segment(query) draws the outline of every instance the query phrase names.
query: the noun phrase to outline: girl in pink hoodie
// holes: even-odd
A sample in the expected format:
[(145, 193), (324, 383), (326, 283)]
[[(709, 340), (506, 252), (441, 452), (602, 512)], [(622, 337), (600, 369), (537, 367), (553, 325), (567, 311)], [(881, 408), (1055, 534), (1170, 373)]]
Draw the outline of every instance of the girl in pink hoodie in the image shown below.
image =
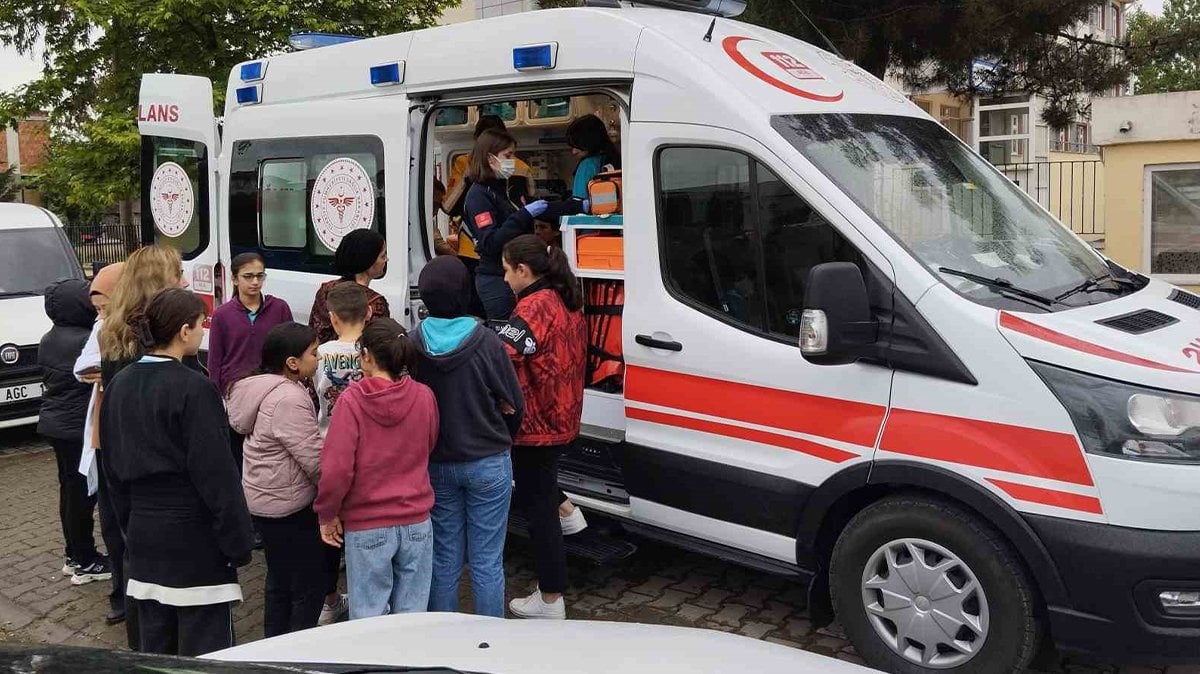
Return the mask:
[(267, 569), (264, 614), (264, 634), (269, 637), (316, 626), (324, 600), (323, 588), (327, 585), (326, 547), (320, 539), (316, 516), (312, 508), (320, 476), (321, 438), (311, 397), (302, 382), (314, 375), (318, 364), (316, 332), (307, 326), (288, 321), (272, 328), (265, 337), (260, 366), (256, 373), (233, 383), (227, 403), (231, 427), (246, 437), (243, 455), (243, 488), (250, 512), (263, 540)]
[(426, 611), (431, 587), (433, 542), (430, 515), (434, 500), (427, 465), (438, 436), (439, 418), (433, 391), (410, 378), (417, 354), (403, 327), (390, 318), (376, 318), (367, 325), (360, 339), (363, 378), (341, 393), (322, 451), (322, 474), (315, 508), (320, 521), (322, 538), (330, 545), (345, 545), (351, 619), (394, 613)]

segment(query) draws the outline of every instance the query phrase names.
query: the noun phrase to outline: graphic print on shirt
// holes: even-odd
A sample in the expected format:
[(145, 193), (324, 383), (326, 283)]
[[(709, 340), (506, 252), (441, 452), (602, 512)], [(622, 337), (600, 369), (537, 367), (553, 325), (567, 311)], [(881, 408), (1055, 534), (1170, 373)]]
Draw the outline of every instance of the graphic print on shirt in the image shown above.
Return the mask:
[(335, 343), (324, 345), (319, 351), (320, 359), (317, 390), (321, 406), (321, 425), (326, 426), (331, 418), (338, 398), (351, 384), (362, 379), (361, 358), (356, 345)]

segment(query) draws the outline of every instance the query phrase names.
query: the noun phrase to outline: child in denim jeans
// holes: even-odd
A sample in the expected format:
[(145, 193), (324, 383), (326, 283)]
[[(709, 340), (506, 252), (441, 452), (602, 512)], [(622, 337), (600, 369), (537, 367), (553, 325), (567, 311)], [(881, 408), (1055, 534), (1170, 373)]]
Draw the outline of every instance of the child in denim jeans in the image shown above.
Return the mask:
[(429, 467), (435, 498), (432, 521), (435, 535), (433, 579), (429, 610), (458, 612), (459, 608), (459, 584), (464, 562), (468, 558), (476, 614), (504, 617), (504, 579), (503, 554), (512, 489), (511, 445), (523, 417), (524, 401), (517, 375), (500, 338), (492, 329), (469, 314), (472, 299), (470, 274), (464, 264), (453, 256), (443, 256), (426, 263), (419, 277), (419, 293), (429, 313), (413, 336), (420, 358), (415, 378), (431, 387), (441, 404), (441, 431)]
[(430, 515), (434, 499), (428, 472), (429, 457), (437, 441), (439, 426), (438, 408), (431, 389), (407, 376), (413, 369), (415, 350), (404, 329), (391, 318), (376, 318), (367, 325), (360, 339), (363, 378), (340, 395), (322, 450), (322, 473), (315, 508), (320, 522), (322, 538), (330, 545), (345, 546), (351, 619), (388, 614), (425, 611), (429, 602), (432, 568), (433, 539)]

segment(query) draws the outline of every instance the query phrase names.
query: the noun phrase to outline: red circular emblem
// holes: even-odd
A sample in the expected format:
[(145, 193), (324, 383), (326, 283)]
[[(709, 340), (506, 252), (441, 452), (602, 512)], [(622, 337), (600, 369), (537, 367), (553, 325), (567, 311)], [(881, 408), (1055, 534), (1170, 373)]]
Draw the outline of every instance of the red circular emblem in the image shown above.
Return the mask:
[(844, 90), (830, 82), (816, 70), (793, 56), (757, 39), (744, 36), (728, 36), (722, 42), (722, 46), (727, 55), (742, 68), (760, 80), (788, 93), (818, 102), (839, 102), (844, 96)]

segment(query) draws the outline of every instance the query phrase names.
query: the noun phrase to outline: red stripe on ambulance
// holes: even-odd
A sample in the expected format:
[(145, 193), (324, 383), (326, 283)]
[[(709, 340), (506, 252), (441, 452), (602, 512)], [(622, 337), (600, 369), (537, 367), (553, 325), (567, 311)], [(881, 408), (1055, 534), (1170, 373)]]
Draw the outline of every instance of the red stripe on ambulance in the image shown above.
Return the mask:
[(689, 429), (793, 450), (835, 463), (840, 463), (859, 456), (855, 454), (802, 439), (723, 423), (635, 408), (627, 407), (625, 415), (629, 418), (664, 425)]
[(883, 406), (811, 395), (636, 366), (628, 366), (624, 396), (628, 400), (827, 438), (868, 447), (874, 446), (886, 410)]
[(888, 418), (880, 449), (890, 452), (1091, 486), (1093, 482), (1082, 452), (1074, 435), (991, 422), (894, 408)]
[(1000, 312), (1000, 326), (1032, 337), (1078, 351), (1125, 363), (1164, 371), (1190, 373), (1197, 373), (1196, 371), (1172, 366), (1127, 354), (1088, 342), (1041, 326), (1006, 312)]
[(991, 478), (985, 478), (989, 482), (1017, 500), (1090, 513), (1099, 515), (1103, 514), (1100, 500), (1095, 497), (1013, 483)]

